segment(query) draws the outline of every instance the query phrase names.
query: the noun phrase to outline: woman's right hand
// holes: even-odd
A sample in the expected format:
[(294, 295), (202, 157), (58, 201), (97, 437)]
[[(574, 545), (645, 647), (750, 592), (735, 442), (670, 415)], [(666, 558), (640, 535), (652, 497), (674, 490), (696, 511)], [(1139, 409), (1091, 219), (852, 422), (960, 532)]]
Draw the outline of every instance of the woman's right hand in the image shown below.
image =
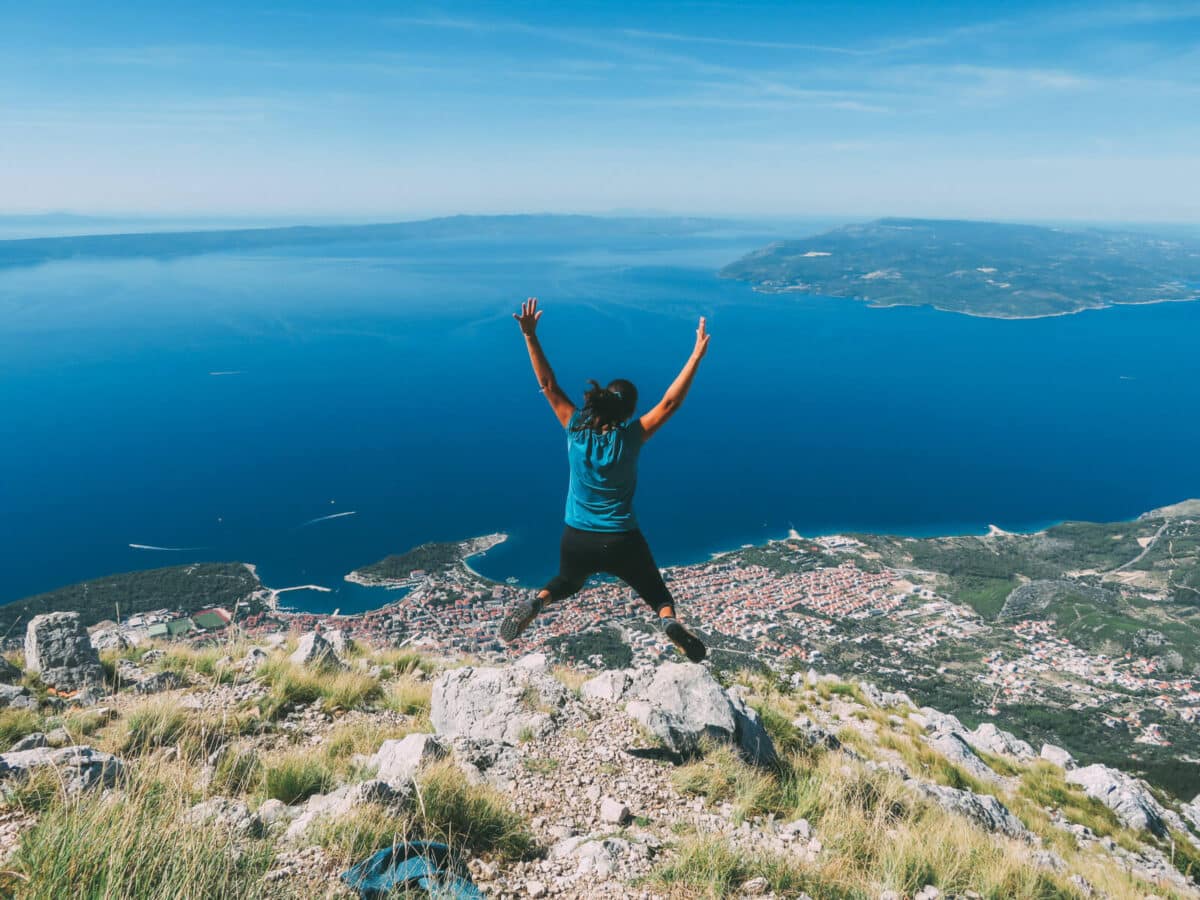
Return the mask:
[(698, 360), (703, 358), (707, 350), (710, 337), (706, 330), (706, 318), (700, 317), (698, 327), (696, 331), (696, 342), (692, 354), (693, 358)]
[(514, 313), (513, 317), (518, 323), (523, 334), (530, 336), (535, 334), (538, 321), (542, 315), (542, 311), (537, 309), (538, 298), (528, 298), (522, 305), (520, 314)]

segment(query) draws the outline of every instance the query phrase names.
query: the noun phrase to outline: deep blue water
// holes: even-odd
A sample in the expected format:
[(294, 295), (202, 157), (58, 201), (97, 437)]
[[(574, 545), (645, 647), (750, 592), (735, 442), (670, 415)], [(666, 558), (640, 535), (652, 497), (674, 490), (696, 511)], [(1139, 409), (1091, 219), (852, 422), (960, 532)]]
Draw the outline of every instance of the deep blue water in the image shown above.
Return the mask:
[[(209, 256), (174, 260), (75, 261), (0, 271), (0, 522), (0, 602), (105, 573), (206, 559), (253, 561), (271, 586), (318, 582), (339, 592), (288, 595), (297, 606), (348, 611), (381, 603), (380, 592), (345, 585), (345, 572), (418, 543), (505, 530), (512, 539), (475, 564), (490, 576), (537, 584), (555, 569), (566, 473), (561, 431), (537, 390), (511, 313), (527, 294), (543, 298), (543, 341), (563, 385), (580, 394), (587, 378), (631, 377), (649, 405), (667, 385), (690, 351), (695, 316), (706, 313), (713, 335), (710, 353), (684, 410), (648, 445), (642, 460), (638, 515), (662, 565), (695, 561), (713, 551), (782, 535), (790, 525), (807, 534), (854, 528), (919, 534), (980, 532), (990, 523), (1021, 530), (1068, 518), (1114, 520), (1200, 493), (1200, 303), (1126, 307), (1052, 319), (997, 322), (923, 309), (876, 310), (846, 300), (762, 295), (715, 277), (715, 269), (763, 240), (732, 236), (718, 243), (671, 239), (655, 250), (464, 244)], [(201, 550), (139, 552), (130, 543)], [(300, 527), (314, 518), (351, 510), (357, 514)]]

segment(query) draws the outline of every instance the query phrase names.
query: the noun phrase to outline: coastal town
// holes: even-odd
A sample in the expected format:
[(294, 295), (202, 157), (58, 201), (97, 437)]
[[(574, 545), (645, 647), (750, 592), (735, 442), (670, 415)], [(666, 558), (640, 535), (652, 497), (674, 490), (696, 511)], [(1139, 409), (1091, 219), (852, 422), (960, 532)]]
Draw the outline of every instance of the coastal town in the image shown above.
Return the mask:
[[(1072, 526), (1081, 551), (1063, 554), (1064, 538), (998, 532), (979, 538), (906, 539), (867, 535), (790, 536), (662, 570), (680, 616), (704, 637), (714, 669), (773, 669), (787, 681), (821, 671), (862, 679), (964, 717), (983, 716), (1015, 726), (1036, 714), (1050, 738), (1067, 728), (1078, 740), (1135, 755), (1158, 755), (1168, 767), (1173, 753), (1200, 758), (1200, 674), (1186, 622), (1168, 593), (1184, 566), (1195, 565), (1194, 509), (1168, 510), (1170, 529), (1156, 517), (1130, 526), (1136, 539), (1110, 552), (1108, 544), (1127, 539), (1109, 526)], [(248, 565), (253, 589), (239, 601), (202, 604), (212, 592), (195, 590), (196, 606), (142, 610), (122, 620), (93, 623), (92, 640), (101, 649), (158, 640), (209, 643), (233, 635), (259, 640), (281, 632), (336, 631), (375, 647), (405, 646), (435, 655), (460, 656), (491, 663), (536, 650), (576, 667), (596, 669), (651, 664), (677, 656), (646, 604), (625, 584), (607, 577), (594, 577), (576, 596), (548, 605), (514, 646), (502, 645), (497, 634), (504, 615), (532, 587), (483, 577), (469, 563), (507, 539), (499, 533), (454, 542), (426, 544), (349, 572), (346, 581), (379, 590), (381, 606), (360, 614), (315, 613), (280, 605), (287, 591), (264, 586)], [(964, 561), (985, 567), (1001, 554), (1032, 571), (1046, 572), (1041, 581), (1011, 575), (990, 608), (973, 592), (980, 582), (953, 575)], [(1096, 545), (1109, 557), (1110, 579), (1078, 563)], [(237, 569), (212, 574), (197, 566), (194, 575), (227, 585)], [(1154, 557), (1165, 545), (1175, 549), (1167, 570)], [(1055, 570), (1035, 554), (1056, 552)]]

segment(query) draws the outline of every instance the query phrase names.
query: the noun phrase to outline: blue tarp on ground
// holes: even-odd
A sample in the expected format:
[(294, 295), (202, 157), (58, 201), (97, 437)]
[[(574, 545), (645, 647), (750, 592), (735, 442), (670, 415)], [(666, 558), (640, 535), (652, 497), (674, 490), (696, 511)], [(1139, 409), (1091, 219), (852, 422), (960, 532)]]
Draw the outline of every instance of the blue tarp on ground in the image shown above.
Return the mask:
[(420, 889), (436, 900), (483, 900), (483, 895), (464, 873), (456, 872), (452, 861), (450, 847), (438, 842), (414, 841), (401, 843), (381, 850), (347, 870), (340, 877), (365, 900), (381, 900), (393, 892)]

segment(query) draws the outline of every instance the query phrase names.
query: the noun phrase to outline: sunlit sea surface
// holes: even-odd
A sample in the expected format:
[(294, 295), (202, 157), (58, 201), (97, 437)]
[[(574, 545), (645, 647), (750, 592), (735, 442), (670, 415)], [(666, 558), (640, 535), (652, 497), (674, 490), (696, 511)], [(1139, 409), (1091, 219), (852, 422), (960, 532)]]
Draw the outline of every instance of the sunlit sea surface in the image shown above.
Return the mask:
[(651, 246), (572, 246), (567, 243), (408, 242), (159, 260), (83, 260), (0, 270), (0, 573), (0, 602), (108, 573), (202, 560), (249, 560), (271, 587), (319, 583), (333, 592), (291, 592), (288, 602), (307, 609), (354, 611), (384, 603), (386, 595), (342, 581), (350, 570), (420, 543), (501, 531), (512, 537), (473, 565), (489, 576), (537, 585), (555, 570), (566, 476), (563, 435), (535, 385), (512, 312), (528, 294), (543, 298), (543, 342), (562, 384), (578, 397), (588, 379), (631, 378), (652, 404), (688, 356), (697, 315), (709, 316), (712, 346), (686, 406), (643, 452), (637, 509), (661, 565), (695, 562), (715, 551), (782, 536), (792, 527), (807, 535), (853, 529), (924, 535), (1037, 528), (1062, 519), (1115, 520), (1200, 493), (1200, 303), (1126, 307), (1033, 321), (997, 321), (920, 309), (875, 309), (847, 300), (759, 294), (714, 275), (719, 266), (766, 242), (761, 235), (731, 233), (715, 238), (665, 238)]

